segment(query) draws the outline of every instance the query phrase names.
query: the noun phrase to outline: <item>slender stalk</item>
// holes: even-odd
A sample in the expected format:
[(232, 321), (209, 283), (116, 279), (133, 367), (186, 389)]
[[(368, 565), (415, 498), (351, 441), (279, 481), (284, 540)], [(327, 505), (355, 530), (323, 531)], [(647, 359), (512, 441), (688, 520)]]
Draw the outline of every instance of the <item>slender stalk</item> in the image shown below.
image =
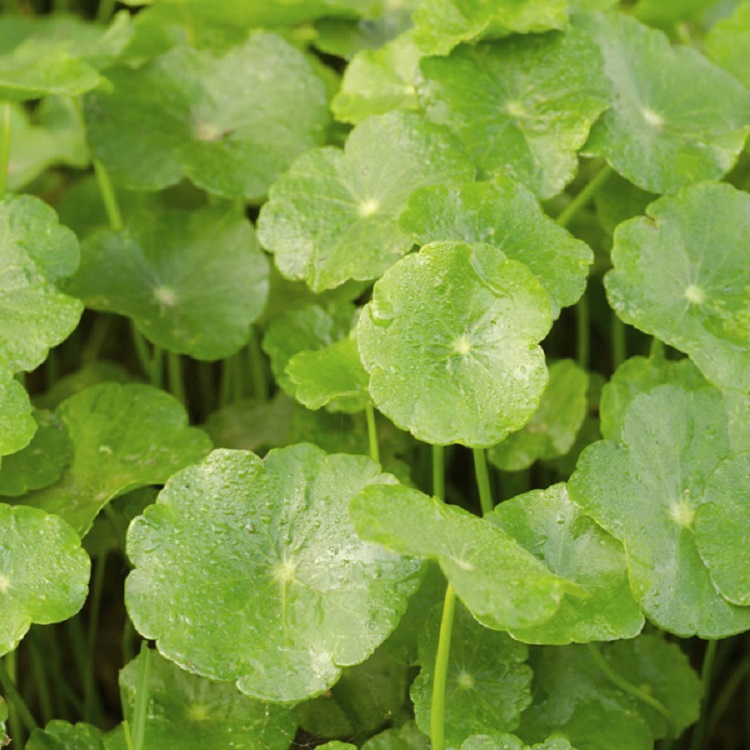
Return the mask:
[(711, 695), (711, 685), (718, 641), (711, 640), (707, 642), (701, 672), (701, 680), (703, 688), (702, 703), (702, 709), (700, 718), (693, 730), (689, 750), (699, 750), (703, 745), (703, 741), (705, 737), (707, 728), (708, 716), (707, 708), (709, 704)]
[(96, 20), (101, 23), (107, 23), (113, 14), (116, 2), (116, 0), (100, 0), (97, 10)]
[(136, 681), (136, 695), (133, 716), (133, 750), (144, 750), (145, 732), (148, 715), (149, 693), (151, 666), (151, 652), (146, 641), (142, 641)]
[(50, 688), (50, 680), (46, 672), (44, 660), (38, 645), (34, 639), (29, 639), (31, 669), (34, 686), (42, 717), (43, 722), (45, 725), (55, 717)]
[(435, 665), (433, 686), (431, 702), (430, 733), (432, 750), (445, 750), (445, 700), (450, 651), (450, 644), (455, 614), (456, 595), (452, 586), (449, 582), (445, 593)]
[(233, 372), (233, 391), (231, 401), (236, 402), (244, 398), (245, 394), (246, 378), (244, 358), (240, 352), (232, 357), (230, 361)]
[(181, 359), (179, 354), (169, 351), (167, 354), (167, 370), (168, 376), (169, 390), (183, 405), (187, 402), (183, 376)]
[(584, 369), (588, 370), (590, 362), (590, 314), (588, 297), (585, 292), (576, 305), (575, 309), (576, 321), (576, 358), (578, 365)]
[(612, 351), (613, 357), (613, 370), (616, 370), (626, 360), (626, 329), (624, 324), (615, 313), (612, 317), (612, 337), (613, 347)]
[(0, 199), (4, 198), (8, 188), (8, 177), (10, 157), (11, 119), (11, 105), (8, 101), (1, 104), (2, 125), (0, 128)]
[(713, 730), (726, 711), (740, 686), (750, 675), (750, 660), (745, 660), (731, 675), (717, 696), (707, 722), (707, 733), (709, 737), (712, 735)]
[(108, 334), (111, 323), (113, 319), (112, 316), (100, 313), (96, 317), (93, 322), (90, 334), (81, 352), (81, 361), (86, 363), (96, 361), (99, 357), (101, 351)]
[(257, 400), (263, 402), (268, 400), (269, 396), (269, 385), (266, 373), (266, 364), (261, 349), (256, 328), (254, 326), (251, 331), (251, 337), (247, 347), (247, 362), (253, 384), (254, 395)]
[(479, 492), (480, 502), (483, 516), (489, 514), (493, 509), (493, 503), (485, 452), (484, 449), (474, 447), (473, 452), (475, 472), (476, 479)]
[(93, 164), (98, 186), (111, 228), (115, 231), (121, 231), (124, 226), (122, 216), (115, 192), (108, 172), (98, 159), (94, 159)]
[(96, 683), (94, 667), (95, 663), (95, 652), (101, 609), (101, 604), (107, 559), (107, 554), (105, 550), (98, 558), (94, 572), (92, 583), (89, 624), (87, 635), (87, 667), (84, 686), (84, 694), (85, 716), (92, 717), (91, 722), (97, 724), (100, 716), (100, 707), (96, 690)]
[(127, 750), (134, 750), (134, 747), (129, 723), (127, 720), (123, 720), (122, 724), (126, 743)]
[(204, 420), (210, 415), (215, 406), (215, 388), (214, 377), (211, 363), (202, 361), (197, 364), (198, 372), (198, 377), (202, 407), (202, 416)]
[[(13, 713), (17, 716), (21, 723), (29, 733), (37, 728), (37, 724), (31, 712), (16, 687), (15, 682), (11, 675), (15, 670), (15, 651), (5, 657), (5, 660), (0, 659), (0, 685), (3, 689), (9, 705), (9, 710), (11, 714), (11, 728), (16, 741), (20, 746), (20, 727), (13, 728)], [(9, 662), (7, 669), (6, 662)]]
[(379, 448), (377, 428), (374, 409), (372, 404), (368, 402), (365, 407), (365, 411), (367, 423), (370, 455), (371, 459), (377, 463), (380, 463), (380, 453)]
[(663, 717), (668, 727), (668, 737), (675, 737), (674, 725), (670, 713), (660, 701), (627, 680), (615, 671), (602, 654), (598, 646), (594, 643), (587, 644), (590, 653), (601, 670), (610, 680), (615, 685), (628, 694), (648, 705)]
[(651, 341), (649, 353), (649, 358), (655, 362), (660, 362), (664, 359), (665, 351), (664, 342), (656, 337), (653, 337)]
[(233, 389), (234, 371), (231, 362), (231, 358), (227, 358), (222, 361), (221, 368), (221, 376), (219, 394), (219, 406), (225, 406), (231, 403)]
[(432, 445), (432, 494), (442, 500), (445, 496), (444, 458), (445, 451), (444, 446), (438, 445)]
[(601, 168), (587, 184), (571, 201), (561, 213), (557, 217), (556, 222), (563, 227), (567, 227), (573, 218), (587, 205), (606, 182), (614, 171), (605, 163)]

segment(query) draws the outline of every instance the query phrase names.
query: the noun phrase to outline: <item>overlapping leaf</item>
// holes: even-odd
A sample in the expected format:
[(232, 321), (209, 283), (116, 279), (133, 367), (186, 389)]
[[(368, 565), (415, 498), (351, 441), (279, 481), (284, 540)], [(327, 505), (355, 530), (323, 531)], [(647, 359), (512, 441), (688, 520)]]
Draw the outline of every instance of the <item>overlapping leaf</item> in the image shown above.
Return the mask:
[(541, 198), (549, 198), (559, 193), (574, 176), (577, 168), (576, 152), (585, 144), (592, 125), (609, 103), (609, 87), (596, 45), (580, 31), (572, 30), (565, 33), (522, 37), (456, 49), (448, 58), (426, 58), (421, 63), (423, 78), (418, 87), (419, 99), (431, 120), (447, 125), (463, 142), (482, 176), (511, 175)]
[(453, 240), (467, 242), (482, 242), (497, 246), (508, 258), (522, 262), (531, 270), (549, 294), (554, 318), (558, 316), (561, 308), (574, 304), (583, 293), (593, 254), (585, 243), (574, 238), (545, 214), (532, 194), (520, 184), (505, 176), (499, 175), (491, 182), (468, 183), (456, 188), (440, 185), (414, 191), (400, 220), (400, 227), (422, 245), (437, 241)]
[(275, 254), (276, 265), (286, 278), (303, 280), (316, 292), (336, 287), (351, 279), (368, 280), (377, 278), (413, 245), (411, 239), (398, 229), (398, 219), (414, 189), (431, 184), (458, 184), (472, 178), (474, 172), (457, 141), (443, 128), (427, 122), (417, 114), (397, 111), (365, 120), (352, 131), (347, 140), (344, 151), (329, 147), (308, 152), (295, 162), (287, 173), (271, 189), (269, 202), (262, 207), (258, 225), (259, 237), (264, 247)]
[(270, 452), (263, 462), (250, 452), (217, 450), (202, 464), (183, 471), (169, 482), (156, 503), (130, 525), (127, 551), (136, 568), (126, 583), (126, 604), (137, 628), (147, 638), (156, 640), (161, 652), (190, 671), (221, 681), (235, 681), (242, 692), (258, 698), (290, 703), (320, 694), (337, 681), (342, 667), (362, 662), (393, 630), (419, 580), (419, 565), (357, 538), (347, 513), (351, 497), (369, 484), (394, 481), (364, 456), (328, 455), (312, 445), (298, 445)]
[(130, 317), (141, 332), (158, 346), (202, 360), (214, 360), (235, 354), (249, 340), (251, 324), (262, 314), (268, 295), (268, 262), (259, 249), (252, 226), (237, 212), (225, 208), (210, 207), (195, 211), (145, 211), (132, 215), (124, 231), (101, 230), (88, 238), (82, 246), (81, 265), (69, 289), (93, 309), (115, 312)]
[(750, 2), (745, 0), (738, 4), (733, 13), (727, 18), (721, 20), (712, 27), (705, 39), (705, 48), (707, 55), (723, 68), (731, 73), (748, 87), (750, 87), (750, 69), (747, 64), (748, 56), (750, 52)]
[(46, 624), (58, 622), (72, 617), (83, 606), (88, 590), (90, 561), (75, 531), (59, 517), (33, 508), (15, 507), (0, 502), (0, 632), (0, 656), (14, 650), (33, 623)]
[(364, 309), (358, 323), (357, 336), (364, 367), (370, 374), (370, 393), (377, 407), (402, 429), (411, 431), (417, 438), (437, 445), (457, 442), (471, 446), (490, 446), (524, 425), (535, 411), (548, 377), (543, 352), (537, 345), (552, 326), (548, 295), (525, 265), (507, 258), (496, 247), (480, 244), (434, 243), (401, 260), (376, 283), (372, 300)]
[(363, 746), (363, 750), (429, 750), (430, 746), (428, 738), (418, 730), (413, 722), (408, 722), (398, 728), (389, 729), (369, 739)]
[(674, 196), (665, 197), (649, 206), (647, 218), (634, 219), (620, 226), (616, 233), (612, 259), (615, 267), (605, 278), (609, 302), (623, 320), (687, 353), (708, 379), (718, 385), (750, 390), (750, 269), (745, 238), (750, 234), (750, 196), (728, 185), (707, 183), (686, 188)]
[(16, 453), (26, 447), (32, 439), (37, 429), (37, 425), (33, 417), (28, 394), (22, 384), (0, 369), (0, 456)]
[(514, 735), (504, 734), (476, 735), (467, 739), (461, 746), (461, 750), (574, 750), (566, 738), (558, 737), (551, 738), (541, 743), (537, 743), (532, 746), (527, 745)]
[(171, 475), (190, 464), (198, 461), (210, 451), (210, 441), (203, 431), (188, 426), (188, 419), (184, 407), (170, 394), (150, 386), (131, 384), (104, 383), (87, 389), (71, 397), (61, 404), (57, 412), (73, 443), (73, 462), (57, 484), (24, 497), (22, 503), (59, 514), (67, 520), (81, 535), (85, 535), (99, 512), (110, 500), (118, 495), (141, 486), (164, 483)]
[(86, 114), (90, 146), (115, 179), (135, 189), (160, 190), (186, 177), (213, 194), (234, 199), (261, 200), (271, 184), (300, 153), (322, 143), (328, 118), (324, 87), (304, 55), (272, 33), (257, 32), (244, 43), (218, 55), (180, 45), (138, 70), (115, 68), (108, 73), (115, 90), (111, 93), (96, 92), (86, 98)]
[(78, 723), (74, 725), (62, 720), (53, 720), (48, 723), (44, 729), (36, 729), (32, 732), (25, 750), (106, 750), (121, 750), (118, 746), (111, 742), (111, 736), (105, 738), (104, 733), (94, 726), (86, 723)]

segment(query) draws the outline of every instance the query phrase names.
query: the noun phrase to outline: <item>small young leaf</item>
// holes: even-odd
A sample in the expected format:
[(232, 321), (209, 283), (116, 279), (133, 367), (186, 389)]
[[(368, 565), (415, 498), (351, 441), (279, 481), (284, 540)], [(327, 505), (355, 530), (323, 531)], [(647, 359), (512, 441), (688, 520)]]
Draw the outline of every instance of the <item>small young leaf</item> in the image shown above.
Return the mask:
[(545, 337), (551, 325), (549, 298), (531, 272), (520, 262), (506, 259), (501, 251), (487, 244), (434, 243), (396, 263), (375, 285), (372, 300), (365, 307), (358, 322), (357, 337), (364, 367), (370, 374), (370, 393), (377, 407), (400, 428), (411, 431), (418, 439), (435, 444), (461, 443), (472, 447), (495, 445), (511, 431), (520, 429), (536, 410), (548, 377), (543, 352), (537, 344)]
[(220, 681), (235, 681), (241, 691), (255, 698), (294, 703), (325, 692), (339, 677), (342, 668), (364, 661), (396, 626), (410, 595), (418, 588), (420, 566), (357, 538), (347, 513), (351, 498), (369, 484), (396, 481), (363, 456), (328, 455), (310, 444), (271, 451), (263, 461), (250, 452), (218, 450), (201, 464), (179, 473), (168, 482), (157, 502), (129, 526), (128, 553), (135, 567), (126, 582), (126, 605), (139, 633), (157, 642), (161, 653), (193, 672)]
[(275, 254), (276, 265), (286, 278), (304, 280), (315, 293), (334, 288), (349, 280), (369, 280), (377, 278), (413, 245), (411, 239), (398, 229), (398, 219), (413, 191), (425, 185), (442, 184), (455, 185), (472, 178), (474, 171), (459, 144), (445, 128), (426, 122), (419, 114), (396, 111), (365, 120), (350, 133), (343, 151), (329, 147), (311, 151), (300, 157), (270, 191), (270, 200), (261, 210), (258, 225), (259, 239), (264, 247)]
[(25, 496), (21, 502), (61, 515), (84, 537), (100, 510), (114, 497), (141, 486), (164, 483), (172, 474), (204, 457), (210, 450), (210, 441), (203, 431), (190, 427), (184, 407), (170, 394), (147, 385), (106, 383), (85, 390), (63, 402), (56, 412), (73, 442), (73, 462), (57, 484)]
[(570, 32), (521, 37), (457, 49), (447, 58), (425, 58), (421, 63), (423, 78), (418, 87), (419, 101), (431, 120), (448, 126), (463, 142), (483, 178), (504, 174), (516, 179), (541, 198), (549, 198), (559, 193), (573, 178), (577, 169), (576, 153), (586, 142), (590, 128), (609, 103), (609, 88), (597, 46), (579, 30)]
[(48, 624), (66, 620), (78, 612), (86, 599), (90, 569), (90, 559), (82, 548), (80, 539), (73, 529), (59, 517), (34, 508), (14, 507), (0, 502), (0, 547), (3, 551), (0, 561), (0, 656), (14, 650), (33, 623)]

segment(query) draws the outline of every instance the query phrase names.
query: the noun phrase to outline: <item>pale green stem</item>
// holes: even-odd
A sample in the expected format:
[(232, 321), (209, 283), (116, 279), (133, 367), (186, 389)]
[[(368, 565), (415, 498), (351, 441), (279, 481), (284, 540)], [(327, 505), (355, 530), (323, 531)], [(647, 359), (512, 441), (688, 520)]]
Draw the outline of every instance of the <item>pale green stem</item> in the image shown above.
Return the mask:
[(455, 614), (456, 595), (453, 587), (449, 582), (445, 594), (435, 663), (433, 687), (431, 701), (430, 730), (431, 746), (432, 750), (445, 750), (445, 703), (450, 651), (450, 644)]
[(170, 393), (178, 399), (183, 405), (186, 404), (186, 395), (184, 383), (181, 358), (179, 354), (169, 351), (167, 354), (167, 368), (169, 388)]
[(151, 652), (146, 641), (142, 641), (136, 683), (136, 695), (133, 716), (133, 750), (144, 750), (146, 724), (148, 716), (151, 664)]
[(624, 323), (613, 313), (612, 320), (613, 364), (613, 369), (616, 370), (626, 360), (626, 331)]
[(657, 337), (653, 337), (650, 345), (649, 358), (654, 362), (660, 362), (664, 359), (665, 351), (664, 342)]
[(368, 402), (365, 407), (365, 411), (368, 431), (369, 447), (370, 455), (371, 459), (377, 463), (380, 463), (380, 455), (377, 428), (374, 409), (372, 404)]
[(107, 23), (113, 14), (116, 2), (116, 0), (100, 0), (97, 10), (96, 20), (101, 23)]
[(432, 445), (432, 492), (434, 496), (444, 500), (445, 492), (444, 461), (445, 448), (441, 445)]
[(98, 186), (111, 228), (115, 231), (121, 231), (124, 226), (122, 216), (114, 189), (109, 174), (106, 169), (99, 160), (93, 158), (93, 163)]
[(14, 713), (29, 733), (37, 728), (37, 724), (31, 712), (16, 687), (14, 678), (15, 668), (15, 651), (8, 654), (4, 660), (0, 658), (0, 684), (8, 701), (9, 711), (11, 715), (11, 729), (17, 742), (20, 735), (20, 728), (17, 721), (13, 721)]
[(575, 307), (576, 323), (576, 358), (577, 362), (581, 368), (588, 370), (590, 358), (590, 316), (588, 296), (585, 292)]
[(266, 374), (266, 366), (258, 338), (257, 330), (253, 327), (247, 349), (247, 361), (253, 383), (254, 395), (257, 400), (263, 402), (267, 401), (269, 397), (269, 386)]
[(98, 696), (95, 690), (95, 676), (94, 667), (96, 660), (96, 645), (101, 609), (101, 604), (107, 558), (106, 549), (97, 559), (93, 577), (91, 591), (89, 628), (87, 634), (87, 660), (86, 685), (84, 689), (85, 717), (93, 716), (92, 723), (97, 723), (99, 710), (98, 699), (92, 700), (88, 696)]
[(557, 217), (556, 222), (563, 227), (567, 227), (570, 222), (579, 212), (583, 208), (589, 203), (614, 172), (606, 163), (594, 176), (580, 192), (576, 195), (566, 207)]
[(11, 103), (5, 102), (1, 104), (2, 120), (2, 126), (0, 129), (0, 199), (4, 198), (7, 192), (8, 186), (8, 177), (10, 157), (11, 117)]
[(693, 730), (689, 750), (699, 750), (703, 745), (703, 741), (705, 737), (707, 728), (708, 714), (707, 708), (710, 701), (713, 670), (718, 642), (717, 640), (709, 640), (707, 643), (701, 670), (701, 680), (703, 689), (702, 700), (702, 707), (700, 719)]
[(483, 515), (488, 515), (493, 509), (493, 503), (489, 477), (486, 459), (485, 450), (480, 448), (473, 448), (473, 453), (476, 479), (479, 492), (480, 502)]

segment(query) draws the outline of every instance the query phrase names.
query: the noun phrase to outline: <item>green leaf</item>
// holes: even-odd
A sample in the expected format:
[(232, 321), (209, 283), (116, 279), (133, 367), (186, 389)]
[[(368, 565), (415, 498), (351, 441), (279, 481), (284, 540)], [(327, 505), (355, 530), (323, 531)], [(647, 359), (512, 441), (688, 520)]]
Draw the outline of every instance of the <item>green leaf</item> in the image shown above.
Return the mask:
[(48, 723), (44, 729), (37, 729), (32, 732), (25, 750), (105, 750), (105, 742), (104, 735), (97, 727), (84, 723), (78, 723), (74, 725), (62, 720), (53, 720)]
[(609, 175), (603, 185), (599, 187), (593, 200), (595, 205), (597, 218), (602, 226), (609, 235), (614, 234), (617, 226), (628, 219), (645, 214), (647, 206), (659, 196), (642, 190), (615, 173)]
[(351, 511), (357, 533), (364, 539), (381, 544), (401, 554), (436, 560), (463, 603), (483, 625), (497, 630), (534, 625), (550, 618), (558, 608), (565, 590), (579, 590), (552, 573), (496, 525), (455, 506), (449, 506), (416, 490), (399, 485), (379, 485), (366, 488), (352, 502)]
[(584, 420), (587, 410), (588, 373), (571, 360), (560, 360), (549, 367), (549, 379), (537, 410), (523, 429), (507, 436), (503, 441), (489, 450), (488, 457), (493, 464), (504, 471), (517, 471), (527, 468), (540, 459), (548, 460), (567, 454), (571, 449)]
[[(512, 730), (518, 726), (521, 712), (531, 703), (532, 670), (525, 663), (528, 656), (528, 647), (513, 640), (506, 634), (487, 629), (478, 623), (460, 603), (456, 609), (447, 674), (445, 709), (445, 735), (448, 746), (457, 747), (471, 735)], [(420, 673), (411, 688), (410, 695), (413, 702), (417, 726), (425, 733), (430, 732), (431, 701), (434, 682), (434, 666), (438, 643), (442, 607), (438, 606), (430, 614), (419, 642)]]
[[(204, 750), (208, 748), (241, 748), (245, 750), (288, 750), (298, 726), (292, 711), (282, 707), (261, 703), (250, 699), (231, 684), (213, 682), (186, 672), (156, 653), (152, 653), (144, 747), (180, 750)], [(124, 706), (125, 717), (131, 721), (137, 697), (138, 656), (119, 672), (119, 684)]]
[(11, 743), (11, 740), (7, 734), (6, 723), (8, 721), (9, 713), (7, 705), (4, 699), (0, 696), (0, 747), (4, 747)]
[(750, 232), (750, 195), (725, 184), (703, 184), (686, 188), (674, 196), (665, 197), (648, 207), (649, 218), (634, 219), (622, 225), (616, 233), (612, 258), (615, 268), (605, 276), (608, 299), (621, 319), (687, 353), (707, 378), (718, 385), (750, 391), (750, 303), (747, 292), (750, 285), (750, 266), (747, 262), (746, 238)]
[(370, 116), (383, 114), (394, 109), (414, 110), (418, 108), (415, 84), (421, 55), (414, 42), (412, 32), (406, 32), (375, 50), (366, 49), (357, 53), (345, 69), (340, 89), (331, 103), (331, 109), (337, 120), (356, 124)]
[(57, 484), (24, 497), (22, 502), (61, 515), (84, 537), (102, 508), (113, 498), (135, 488), (152, 484), (162, 484), (173, 474), (188, 465), (202, 459), (210, 449), (210, 441), (203, 431), (188, 426), (188, 419), (184, 407), (171, 395), (149, 385), (105, 383), (87, 389), (71, 397), (61, 404), (57, 412), (73, 443), (73, 462)]
[(693, 49), (683, 46), (672, 48), (664, 33), (646, 28), (623, 13), (589, 15), (581, 22), (598, 42), (605, 61), (605, 68), (614, 90), (612, 105), (593, 129), (587, 150), (603, 156), (616, 171), (642, 189), (656, 193), (673, 192), (685, 185), (702, 180), (718, 179), (730, 170), (741, 151), (750, 128), (750, 93), (733, 78)]
[(530, 747), (513, 735), (508, 734), (476, 735), (468, 738), (461, 746), (461, 750), (575, 750), (565, 738), (551, 738), (542, 743), (536, 744)]
[(35, 411), (33, 417), (36, 423), (36, 431), (31, 441), (25, 448), (4, 458), (0, 467), (0, 496), (9, 497), (18, 497), (29, 491), (46, 487), (58, 479), (72, 459), (72, 444), (60, 420), (49, 411)]
[(705, 638), (721, 638), (750, 628), (750, 608), (735, 607), (718, 594), (697, 551), (694, 523), (696, 512), (705, 501), (706, 486), (720, 462), (732, 455), (726, 409), (720, 393), (712, 391), (689, 392), (675, 386), (665, 385), (635, 399), (626, 411), (620, 444), (603, 440), (584, 451), (569, 485), (571, 499), (600, 525), (624, 544), (633, 594), (648, 618), (663, 629), (685, 637), (697, 634)]
[(231, 356), (248, 342), (251, 324), (262, 314), (268, 296), (268, 261), (259, 249), (252, 226), (238, 211), (220, 207), (208, 207), (195, 211), (151, 211), (132, 214), (124, 231), (102, 230), (89, 237), (82, 245), (81, 265), (68, 290), (91, 308), (126, 315), (134, 321), (139, 331), (157, 346), (201, 360), (214, 360)]
[(28, 394), (22, 384), (0, 369), (0, 457), (20, 451), (30, 443), (37, 429), (37, 425), (32, 415), (32, 409)]
[(410, 431), (418, 439), (435, 444), (461, 443), (470, 446), (489, 446), (500, 442), (509, 432), (520, 429), (533, 415), (548, 379), (543, 353), (537, 343), (546, 336), (552, 323), (548, 296), (531, 272), (521, 263), (507, 259), (496, 247), (480, 244), (447, 243), (434, 243), (396, 263), (375, 285), (372, 299), (364, 309), (358, 323), (357, 336), (364, 367), (370, 374), (370, 393), (377, 407), (400, 428)]
[(565, 484), (557, 484), (545, 490), (532, 491), (503, 502), (487, 518), (501, 528), (557, 574), (580, 585), (589, 595), (584, 598), (566, 597), (557, 612), (547, 621), (535, 627), (511, 630), (513, 637), (523, 642), (563, 645), (573, 642), (581, 643), (634, 637), (642, 630), (644, 619), (631, 594), (622, 544), (598, 526), (570, 501)]
[(552, 29), (562, 29), (568, 24), (568, 0), (507, 0), (501, 4), (488, 0), (424, 0), (414, 12), (413, 18), (416, 29), (415, 38), (419, 46), (426, 54), (443, 55), (448, 53), (458, 44), (480, 38), (493, 38), (515, 33), (541, 32)]
[(688, 391), (711, 387), (695, 365), (688, 359), (674, 361), (663, 358), (648, 358), (637, 356), (628, 359), (619, 367), (602, 391), (600, 406), (601, 427), (603, 438), (610, 440), (620, 440), (625, 414), (629, 405), (638, 395), (649, 393), (659, 385), (674, 385)]
[(262, 207), (258, 224), (259, 239), (264, 247), (275, 254), (276, 265), (285, 278), (305, 281), (315, 293), (334, 288), (349, 280), (369, 280), (377, 278), (413, 245), (411, 239), (398, 229), (398, 219), (414, 189), (431, 184), (457, 184), (472, 178), (474, 171), (457, 142), (445, 129), (427, 122), (417, 113), (395, 112), (369, 118), (353, 129), (343, 151), (330, 147), (311, 151), (299, 158), (270, 191), (270, 201)]
[(33, 508), (15, 507), (0, 503), (0, 608), (0, 656), (14, 650), (33, 623), (48, 624), (63, 621), (75, 615), (82, 607), (87, 595), (90, 569), (90, 561), (75, 531), (61, 518)]
[(107, 73), (115, 88), (112, 93), (95, 92), (85, 99), (88, 136), (92, 151), (117, 181), (136, 189), (156, 191), (178, 182), (185, 176), (212, 194), (232, 199), (261, 200), (271, 184), (300, 153), (322, 143), (328, 118), (324, 87), (303, 54), (272, 33), (256, 32), (245, 43), (218, 55), (180, 45), (137, 71), (120, 67)]
[(750, 89), (750, 69), (747, 64), (748, 55), (750, 55), (750, 2), (745, 1), (738, 4), (731, 16), (721, 20), (712, 27), (705, 39), (705, 51), (709, 58), (731, 73)]
[(350, 337), (315, 351), (304, 351), (297, 354), (289, 361), (286, 371), (296, 387), (296, 398), (309, 409), (317, 409), (325, 405), (332, 411), (358, 412), (363, 410), (370, 401), (368, 390), (369, 377), (362, 365), (356, 341)]
[(744, 453), (721, 464), (708, 482), (704, 497), (704, 504), (697, 510), (695, 518), (695, 536), (698, 550), (709, 571), (712, 581), (720, 593), (729, 601), (738, 605), (750, 605), (750, 546), (748, 542), (748, 531), (750, 524), (750, 454)]
[(437, 241), (454, 240), (470, 243), (481, 242), (497, 246), (508, 258), (525, 263), (550, 295), (553, 318), (559, 316), (560, 308), (572, 305), (582, 296), (593, 254), (585, 243), (574, 238), (545, 214), (534, 197), (525, 187), (508, 177), (497, 175), (492, 182), (467, 183), (455, 189), (442, 185), (427, 187), (414, 192), (399, 222), (401, 229), (422, 245)]
[(642, 22), (650, 25), (668, 28), (682, 21), (686, 21), (697, 15), (708, 7), (716, 4), (716, 0), (638, 0), (633, 10), (635, 17)]
[(57, 285), (76, 270), (79, 259), (78, 240), (69, 229), (58, 224), (54, 210), (37, 198), (27, 195), (5, 197), (0, 203), (0, 304), (0, 368), (14, 372), (33, 370), (45, 360), (49, 349), (63, 341), (77, 325), (83, 308), (81, 303), (61, 292)]
[(400, 727), (389, 729), (371, 738), (362, 746), (364, 750), (429, 750), (430, 746), (428, 738), (417, 729), (416, 725), (412, 722), (407, 722)]
[(379, 473), (379, 466), (361, 456), (328, 455), (312, 445), (298, 445), (270, 452), (263, 462), (250, 452), (216, 450), (200, 465), (185, 470), (169, 481), (157, 501), (129, 526), (128, 553), (136, 569), (126, 581), (126, 605), (139, 633), (157, 642), (161, 653), (193, 672), (220, 681), (235, 681), (242, 692), (257, 698), (291, 703), (322, 693), (338, 679), (342, 667), (363, 662), (393, 630), (419, 580), (420, 566), (358, 539), (347, 514), (350, 499), (366, 485), (395, 480)]
[(104, 359), (97, 359), (83, 365), (80, 369), (62, 377), (56, 380), (48, 391), (34, 397), (34, 403), (37, 408), (54, 410), (66, 399), (92, 386), (107, 382), (130, 383), (139, 380), (123, 366), (115, 362)]
[(578, 165), (576, 153), (586, 142), (591, 127), (609, 103), (609, 87), (596, 45), (579, 30), (524, 38), (520, 36), (498, 42), (459, 47), (448, 58), (426, 58), (421, 63), (423, 78), (418, 87), (419, 100), (431, 120), (446, 125), (461, 139), (483, 178), (504, 174), (517, 179), (541, 198), (549, 198), (559, 193), (574, 177)]

